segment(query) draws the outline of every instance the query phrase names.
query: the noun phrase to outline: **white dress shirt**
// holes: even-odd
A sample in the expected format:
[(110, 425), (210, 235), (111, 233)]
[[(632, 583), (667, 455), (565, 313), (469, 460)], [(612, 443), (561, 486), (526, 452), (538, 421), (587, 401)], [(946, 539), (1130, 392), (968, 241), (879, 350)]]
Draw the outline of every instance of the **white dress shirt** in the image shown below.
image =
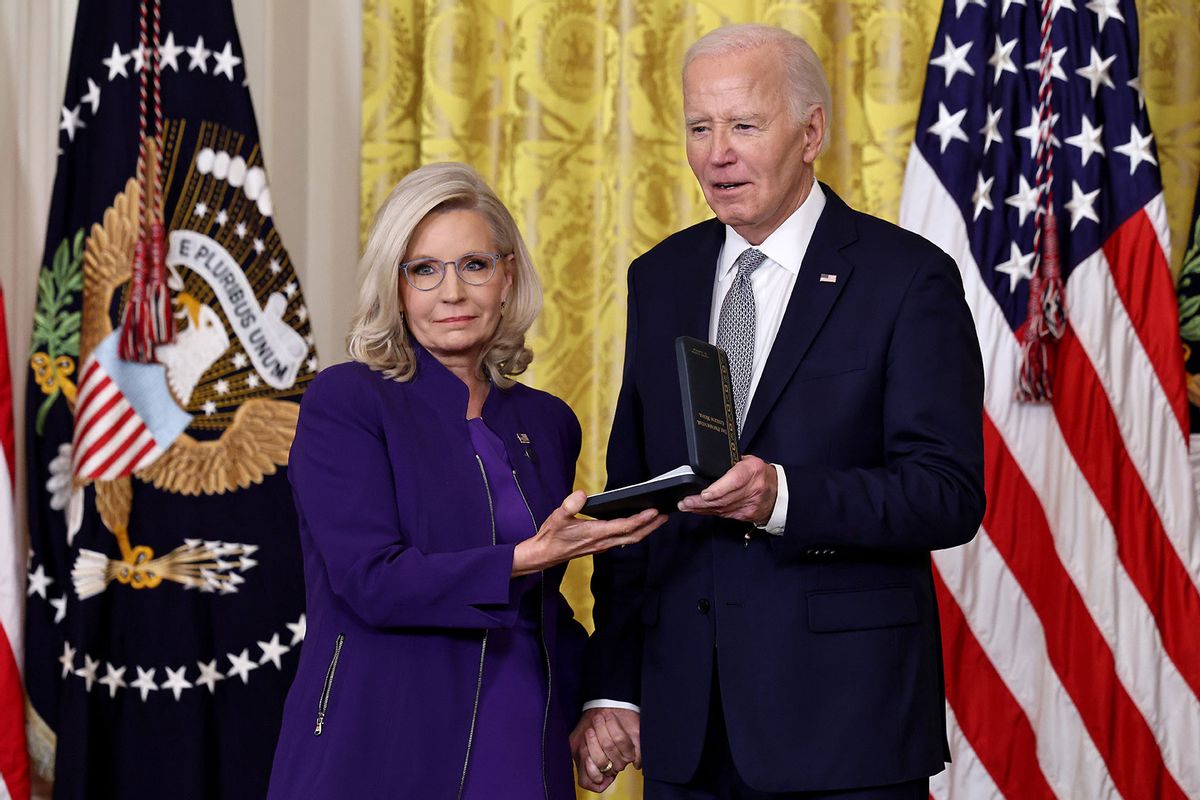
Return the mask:
[[(827, 199), (815, 179), (812, 189), (802, 205), (757, 247), (767, 258), (750, 277), (756, 310), (756, 324), (752, 373), (746, 407), (748, 414), (766, 362), (779, 329), (810, 241)], [(735, 262), (744, 251), (753, 246), (731, 227), (726, 225), (726, 235), (716, 272), (709, 332), (709, 343), (716, 343), (721, 308), (725, 297), (736, 276)], [(788, 495), (786, 476), (781, 466), (775, 465), (778, 481), (778, 492), (775, 506), (767, 523), (757, 527), (777, 536), (783, 533), (787, 517)]]
[[(748, 414), (766, 361), (778, 332), (804, 258), (819, 218), (826, 204), (826, 198), (819, 184), (814, 179), (811, 191), (801, 206), (757, 247), (767, 258), (750, 277), (756, 308), (756, 324), (752, 375), (746, 406)], [(743, 251), (753, 246), (727, 224), (725, 241), (718, 259), (709, 332), (709, 342), (716, 344), (721, 306), (736, 275), (734, 264)], [(786, 523), (788, 500), (786, 476), (781, 466), (773, 464), (778, 478), (778, 494), (771, 517), (765, 525), (756, 526), (772, 534), (782, 535)], [(606, 699), (597, 699), (584, 703), (583, 710), (600, 707), (619, 708), (640, 712), (636, 704)]]

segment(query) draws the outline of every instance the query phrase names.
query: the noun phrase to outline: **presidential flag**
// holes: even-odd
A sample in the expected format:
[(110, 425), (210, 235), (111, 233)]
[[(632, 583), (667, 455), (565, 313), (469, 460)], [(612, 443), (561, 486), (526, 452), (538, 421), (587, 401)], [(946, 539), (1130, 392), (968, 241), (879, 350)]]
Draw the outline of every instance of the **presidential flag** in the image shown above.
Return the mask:
[(972, 544), (934, 555), (943, 632), (952, 765), (930, 787), (934, 798), (1200, 797), (1200, 534), (1188, 460), (1185, 380), (1158, 157), (1138, 75), (1138, 16), (1131, 0), (952, 0), (942, 9), (902, 198), (901, 224), (935, 241), (958, 261), (986, 368), (985, 421), (987, 514)]
[(80, 0), (59, 129), (60, 150), (36, 301), (26, 408), (31, 552), (28, 564), (27, 650), (28, 732), (33, 766), (53, 782), (55, 798), (263, 798), (282, 710), (305, 629), (302, 570), (286, 465), (301, 393), (318, 368), (303, 295), (278, 229), (230, 0)]

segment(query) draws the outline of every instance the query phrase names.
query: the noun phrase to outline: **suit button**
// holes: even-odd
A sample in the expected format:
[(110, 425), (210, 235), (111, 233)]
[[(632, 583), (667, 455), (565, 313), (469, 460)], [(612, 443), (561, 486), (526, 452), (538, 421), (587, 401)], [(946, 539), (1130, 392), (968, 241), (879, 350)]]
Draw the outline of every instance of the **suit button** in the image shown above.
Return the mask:
[(697, 607), (698, 611), (702, 614), (707, 614), (710, 609), (710, 601), (706, 598), (700, 598), (697, 603)]

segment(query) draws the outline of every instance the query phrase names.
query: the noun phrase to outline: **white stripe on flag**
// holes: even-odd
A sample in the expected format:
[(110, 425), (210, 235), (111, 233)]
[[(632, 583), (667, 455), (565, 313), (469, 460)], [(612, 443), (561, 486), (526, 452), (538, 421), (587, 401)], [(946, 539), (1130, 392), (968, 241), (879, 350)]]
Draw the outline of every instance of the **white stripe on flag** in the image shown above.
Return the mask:
[[(78, 473), (85, 476), (95, 473), (113, 454), (123, 450), (146, 428), (128, 403), (121, 403), (125, 411), (129, 412), (129, 417), (120, 427), (114, 431), (111, 426), (105, 426), (99, 433), (106, 434), (112, 432), (112, 437), (100, 447), (85, 461), (80, 463)], [(86, 451), (81, 448), (81, 454)], [(117, 424), (115, 419), (112, 424)]]
[(144, 447), (154, 440), (149, 430), (141, 426), (135, 437), (123, 450), (121, 454), (101, 475), (97, 476), (97, 480), (113, 480), (134, 471), (145, 460), (144, 456), (130, 468), (131, 463), (141, 452)]
[(1060, 797), (1106, 798), (1119, 796), (1103, 759), (1088, 734), (1079, 713), (1049, 661), (1043, 628), (1037, 614), (983, 529), (967, 546), (935, 552), (934, 559), (947, 587), (962, 611), (972, 633), (1030, 722), (1036, 735), (1038, 762), (1049, 784)]
[(1169, 221), (1165, 204), (1164, 194), (1160, 192), (1146, 205), (1145, 210), (1157, 235), (1164, 257), (1165, 261), (1169, 263), (1171, 259), (1171, 238)]
[(1109, 264), (1102, 250), (1098, 251), (1075, 268), (1067, 284), (1067, 315), (1105, 390), (1120, 429), (1125, 448), (1139, 474), (1173, 548), (1187, 570), (1194, 587), (1200, 588), (1200, 537), (1196, 537), (1196, 510), (1186, 441), (1159, 377), (1146, 353), (1114, 283)]
[[(82, 431), (75, 445), (74, 459), (81, 464), (83, 460), (94, 461), (96, 454), (89, 452), (96, 448), (111, 446), (112, 439), (108, 437), (123, 415), (132, 411), (132, 407), (128, 403), (121, 399), (103, 415), (98, 418), (89, 426)], [(135, 415), (130, 419), (137, 419)]]
[(946, 765), (947, 769), (930, 779), (930, 794), (937, 800), (951, 800), (955, 798), (969, 798), (973, 800), (1003, 800), (1003, 795), (982, 763), (959, 726), (953, 708), (947, 702), (946, 707), (947, 731), (953, 761)]
[(99, 386), (103, 385), (106, 375), (99, 363), (89, 359), (83, 370), (83, 378), (77, 388), (76, 406), (77, 410), (85, 407), (92, 393)]
[(78, 405), (78, 415), (74, 423), (74, 431), (87, 431), (96, 416), (101, 410), (119, 391), (114, 383), (105, 376), (97, 386), (94, 397), (90, 398), (86, 405)]
[(0, 622), (3, 634), (7, 636), (18, 670), (23, 670), (24, 658), (22, 628), (25, 578), (24, 557), (18, 555), (18, 534), (14, 512), (11, 472), (0, 441), (0, 564), (4, 577), (0, 584)]

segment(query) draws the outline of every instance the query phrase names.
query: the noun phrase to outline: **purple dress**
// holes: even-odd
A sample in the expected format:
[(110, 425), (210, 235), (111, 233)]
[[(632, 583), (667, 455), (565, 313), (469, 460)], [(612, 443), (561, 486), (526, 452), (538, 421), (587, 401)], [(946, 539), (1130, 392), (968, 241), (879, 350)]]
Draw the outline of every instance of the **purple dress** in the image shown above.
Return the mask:
[[(543, 785), (542, 737), (561, 728), (560, 724), (551, 725), (549, 714), (559, 716), (557, 706), (547, 709), (547, 663), (539, 635), (540, 600), (538, 574), (513, 579), (512, 598), (521, 605), (515, 626), (490, 630), (483, 670), (484, 674), (475, 733), (475, 740), (462, 800), (494, 800), (498, 798), (575, 798), (574, 786)], [(494, 503), (497, 544), (514, 544), (532, 537), (538, 530), (512, 476), (512, 468), (502, 443), (481, 417), (467, 420), (472, 443), (483, 464)]]

